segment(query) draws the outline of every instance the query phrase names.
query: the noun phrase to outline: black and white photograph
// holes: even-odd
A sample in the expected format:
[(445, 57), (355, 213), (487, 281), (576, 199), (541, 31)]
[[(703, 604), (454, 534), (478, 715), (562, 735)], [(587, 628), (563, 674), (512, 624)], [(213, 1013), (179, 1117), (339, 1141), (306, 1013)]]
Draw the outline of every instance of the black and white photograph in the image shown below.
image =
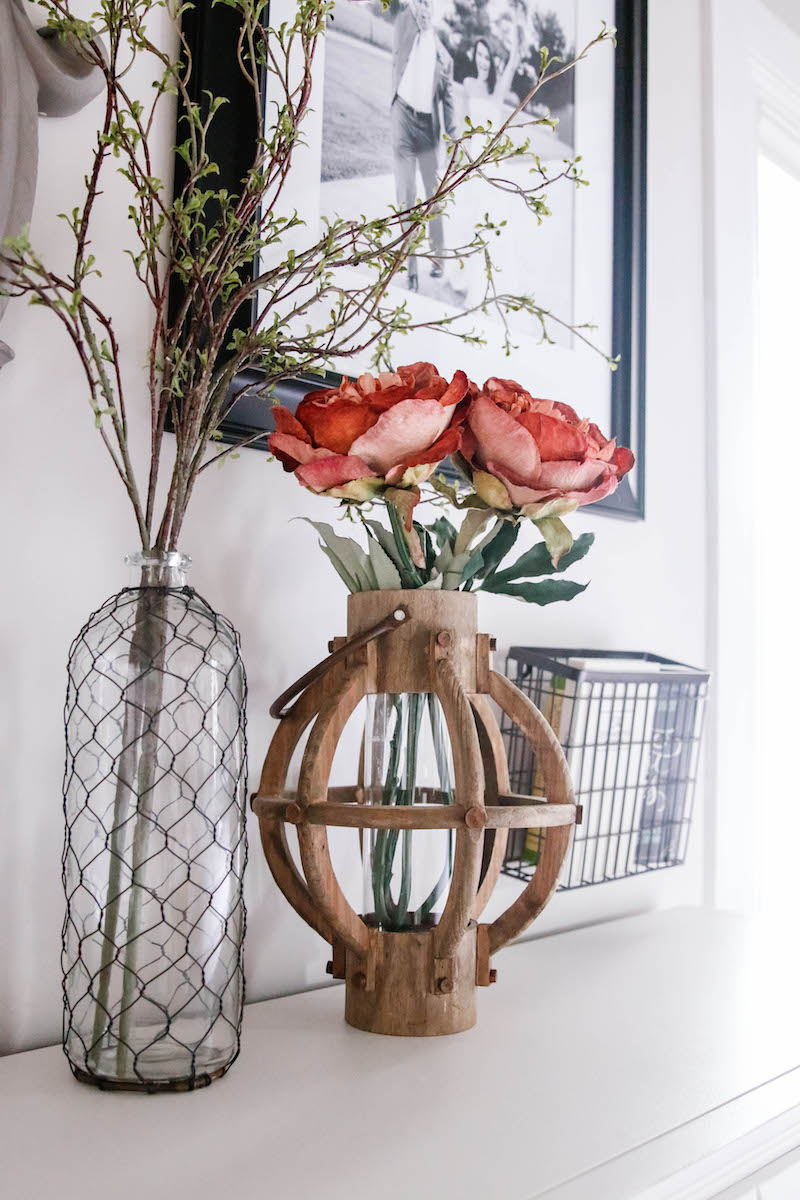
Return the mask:
[[(321, 215), (331, 218), (377, 217), (392, 206), (403, 211), (436, 191), (447, 150), (447, 138), (458, 138), (470, 126), (498, 129), (536, 84), (542, 47), (567, 62), (576, 49), (576, 0), (394, 0), (386, 10), (379, 0), (338, 0), (326, 33), (321, 170)], [(489, 235), (493, 268), (501, 290), (517, 295), (529, 294), (535, 281), (537, 300), (569, 323), (574, 320), (574, 188), (564, 180), (556, 184), (557, 200), (545, 222), (526, 221), (524, 243), (508, 234), (522, 205), (520, 197), (477, 178), (461, 189), (443, 214), (431, 220), (426, 254), (411, 258), (398, 286), (432, 299), (455, 311), (473, 308), (485, 295), (486, 275), (484, 254), (457, 255), (489, 220), (500, 236)], [(529, 185), (534, 153), (553, 177), (574, 157), (575, 100), (572, 72), (543, 84), (509, 132), (518, 144), (530, 137), (531, 152), (502, 167), (509, 182)], [(510, 314), (521, 332), (530, 327), (529, 315)], [(556, 127), (530, 124), (529, 118), (551, 115)]]

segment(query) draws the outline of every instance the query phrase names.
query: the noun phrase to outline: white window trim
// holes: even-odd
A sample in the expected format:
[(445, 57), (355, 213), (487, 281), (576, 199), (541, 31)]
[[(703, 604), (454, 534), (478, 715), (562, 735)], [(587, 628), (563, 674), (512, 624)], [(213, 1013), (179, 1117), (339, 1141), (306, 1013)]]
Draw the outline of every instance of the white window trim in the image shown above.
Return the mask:
[(709, 718), (706, 862), (706, 901), (713, 906), (755, 912), (757, 858), (754, 831), (760, 819), (754, 720), (757, 680), (756, 639), (756, 587), (750, 566), (755, 560), (755, 515), (748, 490), (756, 416), (755, 370), (757, 214), (757, 155), (762, 146), (795, 171), (800, 163), (800, 88), (797, 83), (800, 37), (758, 0), (706, 0), (705, 22), (707, 74), (705, 145), (706, 173), (706, 234), (709, 556), (709, 659), (713, 672)]

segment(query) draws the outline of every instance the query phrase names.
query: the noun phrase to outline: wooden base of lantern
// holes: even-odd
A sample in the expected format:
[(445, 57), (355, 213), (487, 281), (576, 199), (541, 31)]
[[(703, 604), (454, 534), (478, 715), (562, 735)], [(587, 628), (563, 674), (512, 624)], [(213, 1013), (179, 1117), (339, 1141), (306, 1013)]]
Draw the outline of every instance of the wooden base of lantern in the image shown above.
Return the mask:
[[(550, 726), (526, 696), (491, 667), (492, 638), (477, 632), (477, 598), (468, 592), (368, 591), (348, 598), (348, 638), (333, 641), (331, 657), (310, 672), (272, 706), (271, 714), (280, 718), (252, 804), (258, 816), (264, 852), (277, 883), (300, 916), (333, 946), (330, 974), (346, 982), (346, 1021), (364, 1031), (404, 1036), (433, 1036), (465, 1031), (476, 1021), (476, 988), (496, 981), (490, 957), (527, 928), (552, 896), (579, 812), (575, 804), (565, 756)], [(446, 720), (455, 766), (454, 804), (365, 805), (360, 786), (328, 787), (335, 748), (349, 718), (366, 694), (428, 693), (438, 696)], [(335, 878), (328, 848), (327, 827), (455, 830), (453, 877), (439, 924), (427, 931), (388, 932), (372, 928), (350, 907)], [(490, 925), (478, 922), (500, 874), (509, 828), (540, 829), (542, 845), (534, 877), (513, 904)], [(511, 794), (503, 741), (492, 701), (525, 733), (537, 758), (537, 773), (545, 782), (545, 798)], [(312, 722), (295, 793), (285, 790), (290, 761), (302, 735)], [(303, 873), (289, 852), (285, 823), (296, 825)], [(483, 853), (487, 831), (492, 833), (492, 845)], [(283, 704), (297, 695), (297, 701), (284, 713)]]
[(346, 956), (346, 982), (345, 1019), (351, 1026), (367, 1032), (400, 1036), (433, 1036), (463, 1032), (476, 1024), (476, 924), (472, 922), (452, 957), (444, 963), (436, 957), (435, 930), (394, 932), (370, 931), (371, 963), (349, 952)]

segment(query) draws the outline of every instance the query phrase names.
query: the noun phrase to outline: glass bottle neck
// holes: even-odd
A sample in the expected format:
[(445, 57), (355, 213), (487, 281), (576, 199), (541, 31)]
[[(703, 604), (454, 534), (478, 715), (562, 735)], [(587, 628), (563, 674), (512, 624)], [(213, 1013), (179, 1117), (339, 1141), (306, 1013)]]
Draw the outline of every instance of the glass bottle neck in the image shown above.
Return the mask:
[(139, 551), (126, 556), (125, 561), (130, 570), (130, 587), (148, 587), (181, 588), (186, 586), (186, 574), (192, 563), (191, 558), (176, 551), (163, 552), (147, 551)]

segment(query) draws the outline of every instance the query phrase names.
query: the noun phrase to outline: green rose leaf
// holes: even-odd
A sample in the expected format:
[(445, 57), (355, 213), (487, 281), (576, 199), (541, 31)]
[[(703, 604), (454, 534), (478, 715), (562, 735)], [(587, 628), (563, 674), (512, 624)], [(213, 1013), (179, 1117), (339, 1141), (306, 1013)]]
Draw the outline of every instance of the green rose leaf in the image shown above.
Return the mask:
[(370, 560), (360, 545), (352, 539), (338, 536), (331, 526), (325, 523), (313, 521), (307, 518), (301, 518), (315, 529), (322, 539), (322, 547), (342, 579), (351, 592), (377, 590), (377, 583), (370, 567)]
[(464, 584), (469, 583), (481, 570), (484, 566), (486, 552), (499, 535), (505, 522), (498, 520), (493, 527), (484, 537), (473, 551), (463, 569), (461, 580)]
[(468, 553), (474, 540), (491, 519), (493, 514), (491, 510), (472, 509), (467, 512), (458, 531), (453, 549), (456, 556)]
[(439, 550), (442, 551), (446, 545), (452, 548), (456, 538), (456, 529), (446, 517), (440, 516), (431, 527), (432, 532), (438, 544)]
[(591, 533), (586, 533), (575, 539), (572, 548), (560, 559), (558, 567), (554, 569), (550, 554), (544, 542), (537, 543), (533, 548), (524, 554), (514, 563), (503, 571), (495, 574), (494, 579), (503, 582), (552, 574), (557, 570), (559, 574), (584, 557), (594, 543), (595, 535)]
[(366, 524), (373, 534), (376, 539), (397, 568), (402, 571), (403, 563), (403, 559), (393, 536), (381, 523), (375, 520), (366, 520)]
[(401, 576), (395, 564), (377, 540), (369, 538), (367, 545), (370, 564), (376, 580), (377, 588), (381, 590), (396, 590), (402, 588)]
[(483, 590), (517, 598), (525, 602), (542, 606), (561, 601), (570, 601), (585, 590), (588, 585), (565, 580), (545, 580), (534, 582), (513, 583), (501, 580), (495, 576), (483, 584)]
[(482, 552), (483, 564), (475, 574), (475, 578), (479, 579), (484, 578), (493, 573), (515, 544), (518, 536), (520, 527), (518, 523), (510, 520), (503, 520), (497, 534)]

